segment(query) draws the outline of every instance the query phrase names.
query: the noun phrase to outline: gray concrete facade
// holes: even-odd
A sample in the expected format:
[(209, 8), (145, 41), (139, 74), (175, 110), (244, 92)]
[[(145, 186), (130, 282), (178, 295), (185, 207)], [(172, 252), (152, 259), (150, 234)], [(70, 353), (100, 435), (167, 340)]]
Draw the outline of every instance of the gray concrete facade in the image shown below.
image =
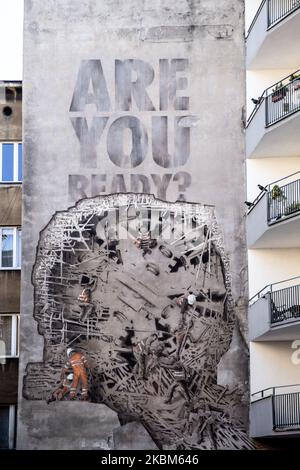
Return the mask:
[[(190, 417), (191, 428), (183, 438), (186, 449), (198, 442), (199, 448), (253, 448), (248, 436), (247, 407), (248, 386), (246, 330), (247, 306), (247, 267), (244, 217), (245, 177), (243, 120), (245, 95), (243, 0), (210, 1), (202, 0), (131, 0), (127, 2), (116, 0), (25, 0), (23, 106), (24, 126), (23, 240), (20, 379), (17, 445), (19, 449), (41, 449), (104, 448), (102, 424), (108, 421), (114, 406), (122, 425), (140, 419), (158, 448), (176, 446), (177, 427), (170, 438), (150, 415), (156, 416), (159, 405), (172, 421), (171, 408), (180, 402)], [(72, 402), (47, 403), (41, 389), (55, 386), (65, 352), (63, 340), (54, 344), (47, 318), (52, 291), (45, 293), (41, 275), (48, 261), (48, 251), (62, 220), (69, 222), (88, 214), (99, 219), (99, 207), (104, 204), (119, 208), (125, 204), (134, 205), (142, 210), (142, 192), (153, 209), (183, 211), (183, 218), (188, 218), (189, 207), (212, 220), (212, 239), (206, 229), (199, 236), (204, 244), (210, 239), (208, 255), (215, 270), (210, 276), (211, 289), (227, 290), (223, 303), (221, 337), (215, 347), (218, 364), (200, 360), (191, 373), (209, 375), (212, 393), (220, 397), (220, 407), (231, 409), (236, 421), (215, 422), (210, 429), (204, 424), (210, 411), (203, 400), (203, 410), (188, 407), (182, 396), (192, 390), (170, 391), (170, 397), (159, 402), (156, 391), (147, 416), (143, 415), (136, 403), (121, 413), (117, 395), (104, 397), (105, 404)], [(213, 328), (212, 308), (208, 320), (199, 314), (193, 322), (198, 338), (205, 321)], [(135, 377), (136, 364), (130, 374), (141, 389), (150, 388), (151, 374), (143, 383)], [(143, 321), (143, 329), (151, 316), (159, 323), (161, 319), (155, 305)], [(91, 351), (81, 344), (88, 361), (94, 365), (95, 343)], [(162, 359), (151, 350), (152, 357), (158, 361), (153, 367), (165, 369)], [(183, 275), (173, 277), (177, 285), (192, 273), (181, 271)], [(143, 280), (143, 275), (131, 285), (142, 295), (138, 282)], [(198, 312), (202, 311), (204, 301), (197, 296)], [(136, 269), (149, 255), (145, 249)], [(200, 410), (204, 432), (196, 418)], [(125, 286), (126, 278), (120, 274), (117, 280)], [(93, 303), (101, 302), (100, 294), (95, 293)], [(127, 243), (122, 252), (123, 261), (129, 249)], [(140, 248), (143, 241), (137, 239), (134, 246)], [(139, 256), (130, 254), (130, 263)], [(160, 256), (152, 246), (152, 256)], [(179, 308), (173, 298), (171, 308)], [(221, 428), (227, 437), (219, 438)], [(93, 238), (99, 229), (99, 222), (95, 227)], [(38, 381), (29, 377), (36, 372)], [(83, 439), (77, 436), (83, 428)], [(113, 295), (110, 287), (105, 295)], [(166, 328), (173, 328), (170, 320)]]

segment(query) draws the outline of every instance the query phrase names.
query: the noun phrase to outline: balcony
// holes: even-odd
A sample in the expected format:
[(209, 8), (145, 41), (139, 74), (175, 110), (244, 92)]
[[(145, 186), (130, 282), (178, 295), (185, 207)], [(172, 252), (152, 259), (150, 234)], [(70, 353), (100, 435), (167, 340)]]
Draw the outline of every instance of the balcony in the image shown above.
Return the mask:
[(300, 53), (298, 45), (300, 40), (300, 0), (263, 0), (253, 20), (248, 32), (247, 39), (247, 67), (249, 70), (268, 69), (287, 69), (292, 68), (299, 63)]
[(300, 121), (300, 69), (291, 75), (287, 76), (264, 91), (257, 104), (248, 121), (246, 131), (246, 154), (247, 158), (298, 156), (300, 155), (300, 140), (298, 136)]
[(300, 247), (300, 178), (290, 182), (290, 180), (300, 176), (300, 171), (279, 180), (275, 181), (264, 188), (264, 189), (250, 207), (247, 218), (247, 239), (249, 248), (296, 248)]
[(250, 436), (254, 438), (273, 437), (281, 437), (285, 436), (296, 437), (300, 436), (300, 385), (292, 385), (281, 387), (275, 387), (263, 390), (252, 395), (252, 401), (250, 407)]
[(300, 338), (300, 276), (267, 286), (263, 289), (250, 300), (249, 313), (249, 341), (291, 341)]

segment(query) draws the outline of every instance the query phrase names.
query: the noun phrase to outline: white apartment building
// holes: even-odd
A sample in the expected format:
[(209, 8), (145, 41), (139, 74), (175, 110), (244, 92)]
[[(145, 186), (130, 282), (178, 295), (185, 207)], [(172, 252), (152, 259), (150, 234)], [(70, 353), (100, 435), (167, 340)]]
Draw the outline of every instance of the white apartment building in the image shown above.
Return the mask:
[(248, 194), (247, 234), (248, 244), (250, 305), (249, 312), (250, 365), (251, 381), (250, 432), (252, 437), (300, 437), (300, 431), (300, 157), (300, 0), (246, 0), (247, 110), (246, 145)]

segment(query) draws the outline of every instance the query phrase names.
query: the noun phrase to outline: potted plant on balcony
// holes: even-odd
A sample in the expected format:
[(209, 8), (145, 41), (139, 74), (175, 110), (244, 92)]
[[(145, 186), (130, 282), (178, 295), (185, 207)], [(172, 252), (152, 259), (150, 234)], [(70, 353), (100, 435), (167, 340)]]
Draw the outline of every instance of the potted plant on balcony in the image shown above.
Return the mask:
[(272, 200), (281, 200), (286, 199), (286, 198), (283, 191), (282, 190), (278, 185), (274, 185), (271, 191), (271, 196)]
[(294, 91), (296, 91), (300, 89), (300, 74), (296, 80), (295, 79), (294, 86)]
[(286, 199), (286, 197), (283, 191), (278, 185), (274, 185), (270, 193), (269, 194), (269, 214), (271, 219), (275, 219), (278, 220), (282, 217), (283, 213), (283, 206), (282, 202)]
[(300, 73), (296, 73), (298, 74), (292, 74), (290, 77), (290, 82), (293, 82), (293, 87), (294, 91), (296, 91), (300, 89)]
[(271, 96), (272, 96), (272, 102), (277, 102), (281, 100), (286, 96), (287, 92), (288, 91), (286, 86), (283, 86), (282, 82), (278, 84), (277, 84), (273, 90), (271, 91), (273, 92)]

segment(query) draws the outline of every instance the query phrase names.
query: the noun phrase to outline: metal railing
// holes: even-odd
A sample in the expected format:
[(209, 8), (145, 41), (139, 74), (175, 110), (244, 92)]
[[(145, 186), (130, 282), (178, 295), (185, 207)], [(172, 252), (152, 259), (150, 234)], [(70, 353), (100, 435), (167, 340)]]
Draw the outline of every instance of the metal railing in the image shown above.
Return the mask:
[[(282, 286), (286, 283), (286, 287), (291, 287), (291, 282), (295, 286), (297, 286), (300, 281), (300, 276), (298, 276), (291, 278), (287, 279), (271, 284), (267, 285), (252, 297), (250, 298), (249, 303), (251, 305), (255, 303), (257, 301), (262, 298), (265, 298), (267, 294), (271, 294), (273, 292), (277, 292), (273, 290), (275, 286)], [(283, 288), (281, 289), (277, 289), (280, 290), (285, 289)]]
[(268, 89), (266, 95), (266, 126), (269, 126), (294, 113), (300, 110), (300, 70), (279, 82), (273, 87)]
[(262, 1), (251, 23), (248, 29), (246, 36), (246, 38), (248, 37), (256, 22), (267, 0), (262, 0)]
[(271, 28), (297, 10), (300, 6), (300, 0), (262, 0), (262, 1), (248, 29), (246, 37), (248, 37), (256, 22), (266, 2), (267, 2), (267, 21), (266, 30)]
[(296, 384), (294, 385), (280, 386), (268, 388), (252, 394), (251, 398), (253, 402), (270, 397), (272, 398), (272, 405), (273, 427), (274, 430), (282, 430), (300, 427), (300, 384)]
[(300, 0), (268, 0), (268, 28), (273, 26), (285, 18), (296, 10), (300, 7)]
[(264, 102), (265, 104), (265, 123), (266, 127), (270, 126), (300, 110), (300, 70), (298, 70), (285, 77), (270, 87), (263, 91), (262, 95), (258, 98), (258, 102), (248, 118), (247, 125), (248, 126)]
[(276, 324), (284, 321), (293, 320), (299, 320), (300, 316), (300, 285), (297, 285), (270, 292), (271, 310), (271, 324)]
[(286, 393), (300, 393), (300, 384), (293, 384), (291, 385), (287, 385), (271, 387), (267, 388), (251, 394), (251, 402), (255, 401), (272, 396), (282, 395), (282, 389), (286, 389)]
[(284, 185), (280, 186), (276, 184), (271, 188), (273, 189), (268, 188), (268, 209), (267, 217), (268, 223), (281, 220), (285, 217), (290, 216), (296, 214), (300, 212), (300, 179), (299, 179)]
[(300, 427), (300, 392), (296, 393), (290, 393), (277, 395), (273, 395), (272, 399), (273, 401), (273, 429), (277, 430), (289, 428), (296, 428)]
[(279, 323), (286, 321), (299, 321), (300, 317), (300, 284), (290, 285), (281, 289), (274, 290), (274, 287), (285, 283), (289, 284), (297, 280), (300, 281), (300, 276), (299, 276), (282, 281), (266, 286), (248, 301), (250, 306), (262, 298), (270, 298), (270, 320), (271, 326), (275, 326)]
[[(300, 210), (298, 203), (300, 200), (299, 186), (300, 184), (300, 170), (289, 175), (272, 182), (263, 187), (262, 185), (258, 185), (261, 191), (256, 198), (252, 201), (247, 213), (248, 214), (252, 211), (259, 202), (265, 195), (267, 192), (268, 202), (268, 208), (267, 219), (268, 223), (281, 220), (282, 216), (287, 216), (295, 214)], [(277, 184), (282, 182), (286, 182), (286, 184), (282, 185)], [(299, 179), (294, 179), (297, 175)]]

